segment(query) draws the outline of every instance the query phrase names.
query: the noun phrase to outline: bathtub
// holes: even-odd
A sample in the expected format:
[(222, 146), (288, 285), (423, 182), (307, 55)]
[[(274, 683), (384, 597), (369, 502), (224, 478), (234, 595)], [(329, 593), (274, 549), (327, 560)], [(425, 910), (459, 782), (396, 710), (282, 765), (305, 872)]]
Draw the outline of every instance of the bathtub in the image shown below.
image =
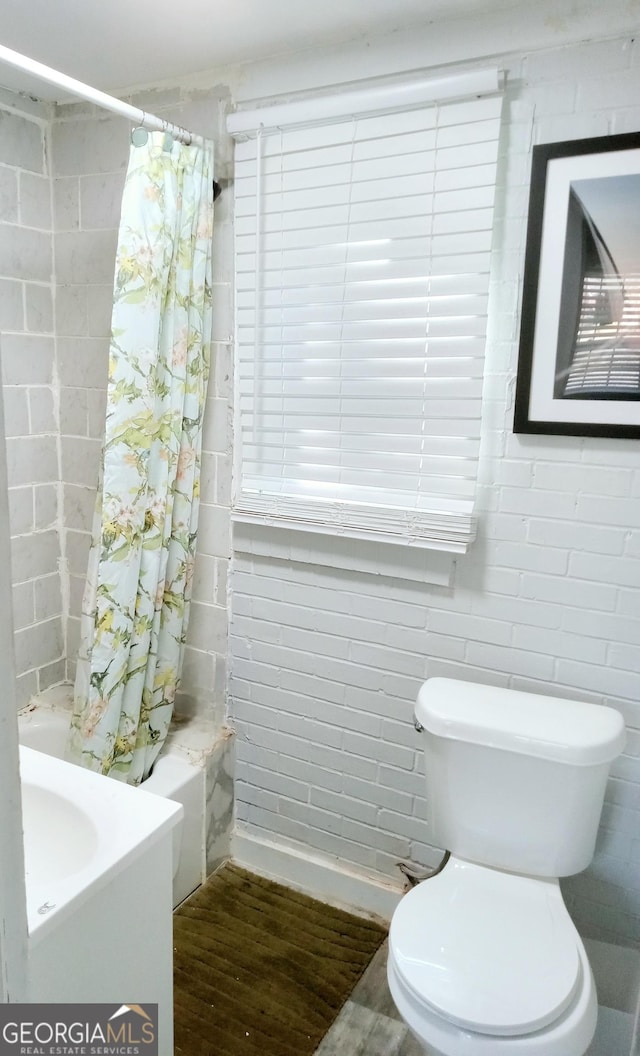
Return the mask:
[(20, 749), (28, 932), (27, 982), (29, 1002), (58, 1003), (93, 1002), (159, 1004), (159, 1052), (167, 1056), (172, 1053), (172, 835), (182, 816), (184, 808), (169, 799), (145, 793), (21, 745)]
[[(151, 776), (139, 788), (178, 803), (183, 807), (183, 816), (173, 831), (173, 904), (174, 908), (202, 883), (204, 876), (204, 821), (205, 781), (203, 767), (194, 764), (189, 754), (174, 747), (170, 742), (156, 762)], [(36, 700), (18, 715), (19, 737), (21, 744), (58, 759), (64, 759), (66, 741), (70, 718), (69, 687), (58, 687), (59, 692)], [(110, 781), (115, 785), (121, 782)]]

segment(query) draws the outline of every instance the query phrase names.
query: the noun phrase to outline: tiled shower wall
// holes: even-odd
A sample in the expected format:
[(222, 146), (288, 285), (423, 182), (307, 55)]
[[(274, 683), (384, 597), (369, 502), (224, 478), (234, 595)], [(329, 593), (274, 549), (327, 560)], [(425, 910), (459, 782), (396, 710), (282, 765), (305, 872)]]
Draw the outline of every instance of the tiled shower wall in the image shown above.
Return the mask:
[(0, 354), (2, 361), (10, 508), (11, 546), (18, 704), (23, 705), (35, 693), (65, 678), (63, 610), (58, 522), (60, 496), (57, 427), (51, 188), (48, 143), (48, 108), (31, 100), (0, 91)]
[[(122, 187), (128, 159), (131, 124), (87, 105), (47, 106), (8, 93), (0, 96), (0, 335), (7, 426), (19, 706), (53, 683), (74, 680), (79, 621), (104, 420), (113, 274)], [(224, 197), (216, 207), (214, 246), (214, 342), (203, 442), (199, 547), (180, 708), (219, 729), (223, 716), (227, 653), (227, 580), (231, 467), (230, 370), (231, 294), (230, 218)], [(217, 140), (225, 106), (224, 96), (214, 91), (189, 95), (180, 91), (150, 92), (131, 101)], [(225, 180), (229, 166), (224, 137), (216, 156), (216, 178)]]
[(56, 284), (57, 361), (60, 390), (60, 436), (62, 499), (60, 531), (68, 582), (68, 607), (66, 612), (67, 676), (73, 680), (78, 642), (79, 618), (87, 560), (104, 421), (111, 311), (111, 293), (119, 216), (118, 209), (128, 154), (128, 132), (126, 122), (107, 117), (81, 121), (75, 112), (82, 107), (69, 106), (69, 120), (51, 124), (52, 166)]

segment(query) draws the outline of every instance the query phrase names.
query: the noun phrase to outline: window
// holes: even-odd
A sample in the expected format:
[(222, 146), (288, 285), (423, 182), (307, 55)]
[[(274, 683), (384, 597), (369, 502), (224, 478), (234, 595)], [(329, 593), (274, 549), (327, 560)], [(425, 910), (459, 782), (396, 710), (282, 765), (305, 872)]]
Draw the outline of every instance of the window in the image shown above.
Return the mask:
[(233, 514), (236, 519), (463, 552), (475, 535), (474, 500), (480, 432), (482, 381), (501, 97), (496, 70), (458, 77), (362, 91), (231, 115), (228, 127), (237, 138), (235, 184), (237, 335), (237, 408), (242, 470)]

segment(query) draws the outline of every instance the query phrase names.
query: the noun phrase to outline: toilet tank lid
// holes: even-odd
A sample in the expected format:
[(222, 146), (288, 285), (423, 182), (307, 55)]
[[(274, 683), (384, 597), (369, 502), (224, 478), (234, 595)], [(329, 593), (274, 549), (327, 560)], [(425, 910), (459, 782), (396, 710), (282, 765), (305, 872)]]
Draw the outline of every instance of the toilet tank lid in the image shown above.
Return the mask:
[(416, 717), (426, 730), (437, 736), (464, 741), (579, 766), (597, 765), (610, 762), (619, 755), (626, 743), (623, 715), (610, 707), (434, 676), (423, 684), (417, 698)]

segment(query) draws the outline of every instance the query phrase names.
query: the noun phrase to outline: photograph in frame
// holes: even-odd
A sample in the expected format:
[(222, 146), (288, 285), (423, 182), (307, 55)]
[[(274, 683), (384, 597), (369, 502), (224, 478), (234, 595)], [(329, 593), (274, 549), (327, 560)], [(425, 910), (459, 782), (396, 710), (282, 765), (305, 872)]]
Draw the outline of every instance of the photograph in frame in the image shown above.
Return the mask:
[(514, 424), (514, 432), (617, 437), (640, 437), (640, 132), (534, 146), (529, 209)]

